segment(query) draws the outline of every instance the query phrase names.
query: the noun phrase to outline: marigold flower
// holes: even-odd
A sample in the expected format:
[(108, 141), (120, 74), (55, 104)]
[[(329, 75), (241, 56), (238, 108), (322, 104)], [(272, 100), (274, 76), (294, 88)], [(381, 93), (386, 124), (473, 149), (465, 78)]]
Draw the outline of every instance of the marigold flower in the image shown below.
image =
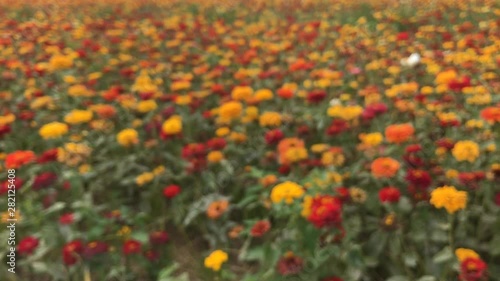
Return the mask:
[(144, 101), (140, 101), (137, 106), (137, 111), (141, 113), (146, 113), (150, 112), (154, 110), (158, 107), (156, 102), (153, 100), (146, 100)]
[(68, 125), (58, 122), (54, 122), (46, 124), (40, 128), (39, 133), (42, 138), (47, 139), (59, 138), (60, 137), (68, 132)]
[(445, 186), (437, 188), (431, 192), (431, 196), (430, 203), (437, 208), (445, 208), (448, 213), (452, 214), (460, 210), (465, 208), (467, 204), (467, 192), (463, 191), (458, 191), (455, 187), (451, 186)]
[(235, 86), (231, 93), (231, 97), (235, 100), (245, 100), (251, 97), (253, 93), (253, 89), (251, 87), (247, 86)]
[(225, 252), (221, 250), (215, 250), (217, 251), (213, 251), (210, 255), (205, 258), (204, 262), (204, 266), (214, 271), (219, 271), (221, 268), (222, 264), (226, 262), (228, 259), (228, 254)]
[(117, 138), (118, 143), (123, 146), (128, 147), (138, 143), (139, 142), (138, 133), (136, 130), (132, 129), (124, 129), (118, 133)]
[(361, 140), (363, 144), (369, 147), (374, 147), (379, 145), (383, 140), (383, 136), (381, 133), (375, 132), (377, 133), (371, 133), (365, 134), (363, 133), (359, 135), (359, 139)]
[(210, 151), (207, 156), (207, 160), (212, 163), (218, 163), (222, 160), (224, 159), (224, 154), (220, 151)]
[(491, 123), (495, 123), (500, 122), (500, 106), (496, 106), (498, 107), (488, 107), (482, 110), (480, 113), (481, 118)]
[(456, 160), (461, 162), (463, 161), (467, 161), (473, 163), (478, 158), (480, 153), (479, 149), (479, 145), (476, 142), (472, 141), (466, 140), (464, 141), (460, 141), (456, 143), (452, 150), (452, 154), (455, 158)]
[(399, 162), (392, 158), (388, 157), (381, 157), (374, 160), (371, 165), (371, 171), (374, 176), (378, 178), (382, 178), (386, 177), (387, 178), (392, 177), (396, 174), (400, 167), (400, 166)]
[(71, 56), (59, 54), (55, 54), (57, 55), (52, 56), (49, 62), (50, 68), (53, 70), (58, 70), (65, 69), (69, 68), (73, 66), (73, 59)]
[(294, 200), (303, 196), (304, 192), (303, 187), (294, 182), (288, 181), (276, 185), (271, 192), (270, 198), (273, 203), (279, 203), (283, 201), (287, 204), (291, 204)]

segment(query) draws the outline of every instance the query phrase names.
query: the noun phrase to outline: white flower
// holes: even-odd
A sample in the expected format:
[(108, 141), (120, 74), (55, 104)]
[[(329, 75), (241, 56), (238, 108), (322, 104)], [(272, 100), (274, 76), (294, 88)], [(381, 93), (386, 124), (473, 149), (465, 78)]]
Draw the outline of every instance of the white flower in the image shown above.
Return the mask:
[(336, 98), (332, 99), (331, 99), (329, 103), (331, 105), (329, 106), (334, 106), (342, 104), (340, 103), (342, 102), (338, 99)]
[(407, 58), (402, 59), (400, 62), (402, 66), (409, 67), (411, 68), (415, 66), (420, 62), (421, 58), (420, 54), (414, 53)]

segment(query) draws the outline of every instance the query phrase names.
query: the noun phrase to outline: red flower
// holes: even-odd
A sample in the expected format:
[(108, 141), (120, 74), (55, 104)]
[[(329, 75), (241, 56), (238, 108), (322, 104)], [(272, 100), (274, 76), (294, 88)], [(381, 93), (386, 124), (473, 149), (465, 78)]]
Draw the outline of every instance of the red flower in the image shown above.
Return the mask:
[(406, 32), (401, 32), (396, 35), (396, 40), (399, 41), (407, 41), (409, 38), (409, 34)]
[(310, 212), (308, 219), (312, 224), (319, 228), (331, 226), (339, 226), (342, 220), (341, 216), (342, 206), (340, 199), (329, 195), (319, 195), (314, 198), (313, 199)]
[(7, 155), (5, 159), (5, 167), (8, 169), (16, 169), (21, 167), (22, 166), (32, 162), (36, 159), (36, 156), (34, 152), (26, 150), (23, 151), (19, 150), (21, 151), (16, 151)]
[(9, 182), (8, 180), (0, 183), (0, 195), (7, 194), (9, 189), (9, 185), (14, 185), (15, 188), (13, 189), (17, 190), (21, 188), (24, 182), (19, 178), (16, 177), (13, 182), (14, 183)]
[(0, 138), (4, 137), (7, 134), (11, 132), (11, 128), (10, 125), (0, 125)]
[(274, 129), (267, 132), (266, 132), (265, 136), (265, 140), (268, 145), (273, 145), (279, 143), (284, 137), (284, 135), (282, 131), (278, 129)]
[(379, 198), (381, 202), (386, 202), (395, 203), (399, 201), (401, 194), (398, 188), (390, 186), (384, 188), (379, 191)]
[(290, 166), (286, 165), (282, 165), (278, 168), (278, 172), (283, 175), (285, 175), (289, 174), (291, 170)]
[(220, 150), (224, 149), (227, 144), (226, 140), (223, 138), (214, 138), (207, 141), (207, 146), (211, 149), (216, 150)]
[(41, 164), (49, 162), (56, 161), (57, 159), (58, 154), (58, 150), (57, 148), (53, 148), (46, 151), (40, 156), (38, 157), (37, 162)]
[(278, 261), (277, 268), (279, 273), (284, 276), (293, 275), (297, 274), (301, 272), (303, 267), (303, 259), (294, 255), (293, 253), (289, 252), (283, 257)]
[(31, 255), (36, 248), (37, 248), (39, 244), (39, 240), (36, 238), (32, 236), (27, 236), (29, 237), (26, 237), (19, 242), (18, 251), (20, 255)]
[(165, 244), (169, 241), (169, 237), (167, 232), (163, 231), (155, 231), (151, 233), (150, 234), (149, 239), (151, 244), (159, 244), (157, 245)]
[(431, 185), (432, 180), (428, 172), (424, 171), (425, 170), (411, 169), (413, 170), (408, 170), (405, 179), (406, 180), (414, 186), (425, 190), (426, 189)]
[(74, 221), (74, 217), (73, 213), (67, 213), (59, 217), (59, 223), (63, 225), (68, 225), (73, 223)]
[(336, 120), (333, 120), (331, 125), (327, 128), (327, 135), (334, 136), (339, 134), (349, 129), (349, 125), (346, 121), (338, 119), (334, 119)]
[(498, 192), (495, 196), (495, 204), (500, 207), (500, 192)]
[(325, 99), (327, 95), (326, 91), (322, 90), (314, 90), (310, 92), (309, 92), (306, 99), (310, 103), (319, 103)]
[(462, 262), (460, 266), (460, 272), (459, 279), (463, 281), (474, 281), (485, 280), (482, 278), (486, 278), (486, 274), (487, 266), (485, 262), (479, 258), (468, 258), (463, 261)]
[(123, 247), (122, 249), (124, 254), (127, 255), (138, 253), (142, 252), (141, 251), (141, 243), (138, 241), (131, 239), (124, 242)]
[(72, 265), (78, 262), (80, 254), (82, 253), (83, 249), (83, 244), (81, 240), (74, 240), (64, 245), (62, 253), (63, 253), (63, 260), (66, 265)]
[(271, 226), (270, 222), (266, 220), (262, 220), (257, 222), (256, 222), (251, 229), (250, 233), (252, 237), (260, 237), (262, 236), (270, 230)]
[(159, 255), (156, 251), (152, 250), (148, 250), (144, 252), (144, 256), (149, 260), (152, 261), (156, 261), (158, 260), (160, 256)]
[(181, 189), (178, 185), (169, 185), (164, 188), (163, 193), (166, 198), (173, 198), (177, 196), (180, 193)]
[(37, 176), (36, 177), (33, 183), (32, 188), (36, 190), (37, 190), (48, 187), (54, 184), (54, 183), (57, 179), (57, 175), (53, 173), (49, 172), (45, 172)]
[(106, 243), (98, 241), (94, 241), (89, 243), (85, 246), (85, 248), (83, 254), (86, 258), (91, 258), (96, 255), (99, 254), (105, 253), (109, 250), (109, 246)]
[(335, 190), (337, 194), (338, 192), (338, 197), (342, 202), (346, 202), (350, 200), (350, 196), (349, 189), (345, 187), (337, 187)]

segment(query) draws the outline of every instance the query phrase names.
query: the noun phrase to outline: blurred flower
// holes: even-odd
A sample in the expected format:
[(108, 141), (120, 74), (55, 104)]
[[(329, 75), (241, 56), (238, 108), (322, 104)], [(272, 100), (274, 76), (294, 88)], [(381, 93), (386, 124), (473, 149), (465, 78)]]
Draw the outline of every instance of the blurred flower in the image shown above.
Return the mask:
[(141, 244), (139, 241), (131, 239), (127, 240), (126, 240), (123, 245), (122, 250), (125, 255), (136, 254), (141, 252)]
[(136, 130), (132, 129), (124, 129), (118, 133), (117, 138), (118, 143), (123, 146), (128, 147), (132, 145), (137, 144), (139, 141), (138, 134)]
[(167, 232), (165, 231), (153, 231), (155, 232), (151, 232), (149, 236), (149, 240), (151, 245), (161, 245), (166, 244), (169, 240), (169, 236)]
[(270, 197), (273, 203), (279, 203), (283, 201), (287, 204), (291, 204), (294, 200), (300, 198), (304, 193), (303, 187), (294, 182), (287, 181), (277, 185), (272, 189)]
[(72, 265), (76, 263), (81, 259), (80, 255), (82, 254), (83, 250), (83, 244), (81, 240), (74, 240), (64, 245), (62, 252), (63, 258), (64, 263), (67, 265)]
[(215, 250), (217, 251), (213, 251), (210, 255), (206, 257), (204, 261), (204, 265), (205, 267), (214, 271), (219, 271), (221, 268), (222, 264), (226, 262), (228, 259), (228, 254), (225, 252), (221, 250)]
[(314, 197), (310, 203), (310, 209), (307, 213), (309, 214), (307, 218), (314, 226), (318, 228), (329, 227), (338, 227), (342, 220), (341, 213), (342, 209), (342, 205), (339, 199), (335, 197), (328, 195), (318, 195)]
[(381, 202), (384, 202), (395, 203), (399, 201), (401, 194), (398, 188), (390, 186), (389, 187), (385, 187), (380, 190), (379, 193), (379, 198)]
[(287, 252), (284, 256), (279, 259), (277, 266), (278, 273), (283, 276), (295, 275), (301, 272), (303, 268), (303, 263), (304, 265), (303, 259), (294, 255), (293, 252)]
[(47, 139), (59, 138), (60, 137), (68, 132), (68, 127), (66, 124), (58, 122), (54, 122), (46, 124), (40, 128), (39, 133), (42, 138)]
[(412, 125), (408, 123), (404, 124), (397, 124), (386, 127), (385, 132), (385, 136), (388, 141), (388, 142), (393, 143), (399, 144), (404, 142), (408, 140), (413, 135), (415, 131)]
[(479, 147), (477, 143), (473, 141), (465, 140), (467, 141), (461, 141), (457, 142), (453, 148), (452, 153), (456, 160), (461, 162), (462, 161), (467, 161), (473, 163), (479, 156)]
[(181, 192), (181, 188), (177, 185), (167, 185), (163, 190), (163, 194), (166, 198), (170, 198), (170, 199), (175, 197)]
[(31, 255), (39, 245), (39, 239), (33, 236), (27, 236), (20, 241), (17, 248), (18, 253), (22, 256), (27, 255)]
[(276, 112), (264, 112), (259, 118), (259, 123), (261, 127), (276, 127), (280, 126), (282, 122), (282, 118), (280, 113)]
[(394, 176), (398, 171), (400, 167), (400, 166), (399, 162), (389, 157), (379, 157), (372, 162), (371, 167), (371, 171), (373, 175), (377, 178), (389, 178)]
[(19, 150), (8, 154), (5, 158), (5, 168), (10, 169), (17, 169), (25, 165), (35, 161), (36, 157), (35, 153), (33, 151), (25, 150)]
[(218, 163), (222, 160), (224, 159), (224, 154), (220, 151), (210, 151), (207, 156), (207, 160), (212, 163)]
[(93, 115), (92, 111), (82, 110), (73, 110), (63, 118), (66, 123), (73, 124), (77, 124), (89, 122), (92, 119)]
[(182, 124), (182, 117), (178, 115), (173, 115), (163, 123), (162, 128), (162, 132), (168, 135), (174, 135), (178, 134), (182, 132), (183, 125)]
[(460, 210), (465, 208), (467, 204), (467, 193), (464, 191), (457, 191), (455, 187), (451, 186), (443, 186), (435, 189), (431, 192), (431, 196), (430, 203), (437, 208), (445, 208), (448, 213), (452, 214)]
[(212, 219), (216, 219), (223, 215), (226, 211), (229, 206), (229, 202), (226, 200), (219, 200), (210, 203), (206, 211), (207, 216)]
[(269, 221), (265, 220), (261, 220), (261, 221), (256, 222), (252, 227), (250, 231), (250, 235), (253, 237), (260, 237), (267, 233), (271, 227), (271, 225)]

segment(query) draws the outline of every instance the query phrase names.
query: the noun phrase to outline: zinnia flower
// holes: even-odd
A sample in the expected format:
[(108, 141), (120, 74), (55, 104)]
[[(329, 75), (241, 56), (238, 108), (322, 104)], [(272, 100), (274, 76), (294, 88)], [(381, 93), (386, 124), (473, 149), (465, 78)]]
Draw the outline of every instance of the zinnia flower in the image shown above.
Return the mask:
[(455, 158), (456, 160), (461, 162), (463, 161), (467, 161), (473, 163), (479, 156), (480, 151), (479, 150), (479, 146), (476, 142), (467, 140), (463, 141), (460, 141), (456, 143), (452, 150), (452, 154)]
[(432, 191), (431, 196), (430, 203), (437, 208), (445, 208), (448, 213), (452, 214), (460, 210), (465, 208), (467, 204), (467, 192), (463, 191), (458, 191), (455, 187), (451, 186), (442, 186), (444, 187), (439, 187)]
[(371, 165), (371, 171), (374, 176), (378, 178), (388, 178), (392, 177), (396, 174), (399, 169), (400, 166), (399, 162), (389, 157), (381, 157), (374, 160)]
[(415, 131), (412, 125), (408, 123), (404, 124), (397, 124), (388, 126), (385, 130), (385, 136), (388, 142), (397, 144), (402, 143), (408, 140), (413, 135)]
[(54, 122), (46, 124), (40, 128), (39, 133), (42, 138), (47, 139), (59, 138), (60, 137), (68, 132), (68, 125), (58, 122)]
[(204, 266), (214, 271), (219, 271), (221, 268), (222, 264), (226, 262), (228, 259), (228, 254), (225, 252), (221, 250), (217, 250), (212, 252), (209, 256), (205, 258), (204, 262)]
[(287, 181), (277, 185), (272, 189), (270, 197), (273, 203), (279, 203), (283, 201), (287, 204), (293, 203), (294, 199), (301, 198), (304, 193), (303, 187), (294, 182)]
[(21, 167), (32, 162), (36, 159), (36, 155), (33, 151), (25, 150), (20, 150), (9, 154), (5, 157), (5, 167), (8, 169), (16, 169)]
[(117, 136), (117, 140), (119, 144), (126, 147), (131, 146), (138, 143), (139, 141), (138, 137), (138, 133), (136, 130), (132, 129), (125, 129), (121, 131), (120, 131)]

